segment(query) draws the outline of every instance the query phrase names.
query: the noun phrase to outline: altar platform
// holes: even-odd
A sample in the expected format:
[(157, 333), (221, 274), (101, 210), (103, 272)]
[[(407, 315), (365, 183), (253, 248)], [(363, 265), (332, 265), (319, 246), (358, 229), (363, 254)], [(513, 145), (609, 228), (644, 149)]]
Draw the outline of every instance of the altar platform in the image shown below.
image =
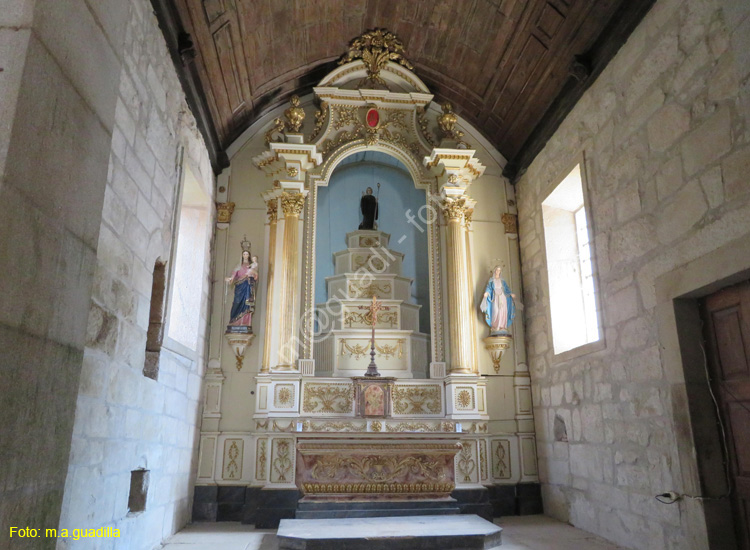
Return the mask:
[(475, 515), (447, 516), (428, 516), (363, 518), (354, 519), (282, 520), (277, 533), (280, 550), (447, 550), (492, 549), (501, 547), (501, 528)]

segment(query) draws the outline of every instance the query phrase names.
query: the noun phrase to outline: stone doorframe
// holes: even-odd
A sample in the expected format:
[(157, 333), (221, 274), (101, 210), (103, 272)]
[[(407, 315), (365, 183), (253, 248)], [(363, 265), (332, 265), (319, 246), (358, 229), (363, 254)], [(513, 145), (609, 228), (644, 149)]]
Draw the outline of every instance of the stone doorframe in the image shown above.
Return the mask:
[(656, 318), (659, 337), (662, 347), (662, 362), (668, 387), (672, 409), (673, 430), (676, 444), (674, 468), (675, 491), (685, 495), (709, 497), (709, 499), (684, 498), (679, 502), (691, 548), (731, 548), (735, 545), (730, 499), (710, 499), (724, 495), (727, 489), (721, 437), (716, 422), (717, 412), (709, 390), (706, 366), (707, 356), (702, 346), (703, 338), (702, 323), (698, 305), (699, 299), (726, 287), (750, 278), (750, 240), (745, 236), (726, 244), (707, 254), (656, 278)]

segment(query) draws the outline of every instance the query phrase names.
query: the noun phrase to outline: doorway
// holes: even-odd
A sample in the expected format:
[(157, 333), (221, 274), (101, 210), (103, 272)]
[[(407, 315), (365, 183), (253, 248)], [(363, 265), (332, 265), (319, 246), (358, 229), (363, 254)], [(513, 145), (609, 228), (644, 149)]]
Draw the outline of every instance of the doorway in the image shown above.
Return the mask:
[(730, 497), (738, 546), (742, 550), (750, 550), (750, 281), (746, 281), (710, 294), (701, 300), (701, 315), (704, 321), (704, 336), (706, 340), (707, 363), (713, 391), (717, 399), (723, 434), (725, 438), (725, 459), (730, 479)]

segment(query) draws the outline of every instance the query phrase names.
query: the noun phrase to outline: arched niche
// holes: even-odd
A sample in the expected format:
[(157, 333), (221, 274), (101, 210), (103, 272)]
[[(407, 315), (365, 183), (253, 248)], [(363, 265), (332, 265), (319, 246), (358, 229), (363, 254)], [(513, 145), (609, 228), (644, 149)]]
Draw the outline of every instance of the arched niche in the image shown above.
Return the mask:
[[(328, 187), (332, 177), (338, 167), (354, 155), (366, 152), (380, 153), (398, 160), (408, 174), (415, 189), (425, 191), (421, 204), (415, 205), (413, 223), (418, 224), (423, 232), (426, 246), (425, 255), (419, 260), (425, 262), (428, 291), (424, 305), (429, 317), (420, 317), (419, 330), (430, 335), (430, 346), (428, 363), (443, 360), (444, 341), (443, 308), (440, 260), (439, 232), (437, 223), (425, 223), (437, 219), (438, 211), (434, 198), (437, 192), (436, 182), (418, 161), (413, 152), (403, 145), (380, 141), (369, 146), (364, 139), (356, 139), (335, 148), (326, 156), (324, 162), (309, 173), (309, 191), (305, 232), (306, 244), (312, 252), (307, 258), (305, 276), (308, 282), (303, 288), (309, 289), (304, 297), (305, 311), (313, 311), (322, 298), (316, 292), (319, 288), (316, 279), (318, 270), (317, 237), (317, 226), (320, 214), (318, 208), (320, 189)], [(309, 317), (303, 330), (307, 332), (303, 342), (303, 355), (315, 360), (313, 345), (316, 326), (314, 317)], [(420, 143), (420, 152), (428, 153), (427, 144)], [(418, 137), (412, 134), (413, 143), (418, 142)], [(358, 208), (358, 202), (348, 206)], [(410, 112), (411, 116), (416, 120), (416, 113)], [(382, 231), (389, 232), (388, 228), (380, 227)], [(396, 240), (401, 236), (395, 235)]]

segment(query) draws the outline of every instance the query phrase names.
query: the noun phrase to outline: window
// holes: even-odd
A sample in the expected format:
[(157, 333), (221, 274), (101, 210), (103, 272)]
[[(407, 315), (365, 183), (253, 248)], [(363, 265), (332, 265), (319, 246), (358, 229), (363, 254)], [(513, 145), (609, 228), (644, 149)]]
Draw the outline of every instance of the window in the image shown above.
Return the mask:
[(600, 340), (600, 328), (595, 279), (595, 268), (592, 258), (590, 232), (584, 198), (581, 167), (579, 163), (554, 189), (542, 203), (545, 242), (550, 300), (550, 312), (554, 353), (559, 354)]
[(172, 281), (171, 300), (168, 317), (167, 334), (171, 339), (191, 350), (196, 351), (200, 330), (201, 314), (204, 286), (204, 282), (207, 278), (206, 269), (210, 215), (210, 200), (189, 168), (184, 166), (184, 181), (178, 221), (176, 249), (173, 262), (174, 275)]

